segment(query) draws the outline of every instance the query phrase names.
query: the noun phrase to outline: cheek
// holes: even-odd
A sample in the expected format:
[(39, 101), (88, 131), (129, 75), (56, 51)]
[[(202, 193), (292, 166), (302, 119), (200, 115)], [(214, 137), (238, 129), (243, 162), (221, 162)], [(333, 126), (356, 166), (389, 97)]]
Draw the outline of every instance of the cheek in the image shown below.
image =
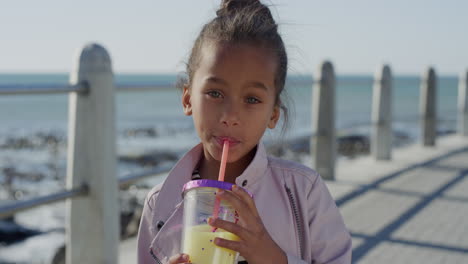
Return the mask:
[(268, 126), (270, 119), (270, 115), (264, 112), (260, 113), (249, 113), (244, 116), (249, 119), (248, 126), (248, 127), (252, 128), (250, 131), (261, 136), (265, 131)]
[(207, 102), (202, 100), (198, 100), (193, 102), (193, 118), (197, 129), (201, 129), (203, 130), (210, 126), (216, 119), (216, 111), (214, 111), (213, 106), (212, 106)]

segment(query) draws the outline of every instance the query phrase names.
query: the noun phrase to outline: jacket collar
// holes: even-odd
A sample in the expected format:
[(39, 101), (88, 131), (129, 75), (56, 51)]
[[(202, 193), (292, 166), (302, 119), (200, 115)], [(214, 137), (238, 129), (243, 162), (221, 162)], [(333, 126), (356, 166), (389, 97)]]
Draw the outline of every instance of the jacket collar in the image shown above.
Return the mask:
[(256, 154), (251, 162), (241, 175), (236, 178), (236, 185), (244, 187), (250, 186), (260, 180), (264, 176), (267, 169), (268, 161), (266, 151), (264, 146), (261, 141), (257, 146)]

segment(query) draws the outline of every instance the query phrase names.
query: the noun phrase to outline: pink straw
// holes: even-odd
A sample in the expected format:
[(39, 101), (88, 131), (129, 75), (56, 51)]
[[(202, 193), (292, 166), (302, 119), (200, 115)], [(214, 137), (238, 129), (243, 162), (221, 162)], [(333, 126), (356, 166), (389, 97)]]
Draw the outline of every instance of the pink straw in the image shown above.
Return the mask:
[[(224, 181), (225, 173), (226, 166), (227, 162), (229, 147), (229, 141), (225, 140), (223, 144), (223, 148), (220, 167), (218, 181)], [(220, 204), (220, 200), (217, 196), (216, 198), (213, 211), (213, 219), (219, 218), (218, 217), (219, 210)], [(217, 228), (213, 228), (211, 232), (215, 232)]]
[(225, 173), (226, 166), (227, 162), (229, 147), (229, 141), (227, 140), (225, 140), (223, 146), (223, 148), (221, 160), (220, 169), (218, 177), (218, 181), (224, 181)]

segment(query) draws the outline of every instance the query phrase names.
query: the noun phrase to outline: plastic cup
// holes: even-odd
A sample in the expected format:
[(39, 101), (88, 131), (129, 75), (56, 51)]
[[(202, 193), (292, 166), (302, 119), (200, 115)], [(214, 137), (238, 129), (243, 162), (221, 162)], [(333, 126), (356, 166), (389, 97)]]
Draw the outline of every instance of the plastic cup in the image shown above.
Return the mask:
[[(224, 248), (216, 246), (214, 243), (215, 238), (218, 237), (229, 240), (240, 241), (236, 235), (221, 229), (214, 230), (207, 222), (208, 218), (213, 216), (213, 210), (216, 200), (216, 194), (219, 189), (230, 191), (233, 184), (225, 182), (212, 180), (194, 180), (185, 184), (183, 189), (184, 205), (183, 227), (182, 238), (182, 252), (189, 255), (191, 263), (196, 264), (232, 264), (236, 263), (238, 256), (237, 252)], [(224, 200), (221, 200), (218, 213), (218, 218), (235, 223), (239, 220), (234, 208)]]

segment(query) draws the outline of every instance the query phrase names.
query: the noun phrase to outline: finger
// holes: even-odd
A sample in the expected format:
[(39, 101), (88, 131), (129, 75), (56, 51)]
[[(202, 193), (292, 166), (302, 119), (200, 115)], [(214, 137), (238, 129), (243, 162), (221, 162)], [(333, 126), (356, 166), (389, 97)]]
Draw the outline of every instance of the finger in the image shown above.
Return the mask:
[(221, 238), (217, 237), (214, 241), (215, 245), (225, 248), (230, 249), (234, 251), (238, 252), (243, 256), (247, 255), (245, 252), (246, 248), (244, 243), (237, 241), (228, 240)]
[(189, 256), (186, 254), (176, 254), (169, 259), (169, 263), (171, 264), (182, 263), (187, 263), (189, 260)]
[(236, 195), (249, 206), (250, 210), (252, 210), (256, 216), (259, 216), (258, 211), (256, 207), (254, 199), (251, 196), (246, 190), (236, 185), (233, 185), (232, 188), (232, 192)]
[(244, 240), (249, 240), (251, 232), (237, 224), (217, 218), (218, 219), (208, 218), (208, 224), (209, 224), (214, 227), (220, 228), (236, 235), (241, 239)]
[(247, 225), (252, 225), (256, 220), (258, 216), (258, 214), (256, 214), (256, 211), (252, 211), (248, 205), (248, 204), (241, 200), (238, 196), (231, 192), (224, 191), (220, 191), (217, 195), (219, 198), (224, 200), (231, 204), (238, 213), (241, 220)]

